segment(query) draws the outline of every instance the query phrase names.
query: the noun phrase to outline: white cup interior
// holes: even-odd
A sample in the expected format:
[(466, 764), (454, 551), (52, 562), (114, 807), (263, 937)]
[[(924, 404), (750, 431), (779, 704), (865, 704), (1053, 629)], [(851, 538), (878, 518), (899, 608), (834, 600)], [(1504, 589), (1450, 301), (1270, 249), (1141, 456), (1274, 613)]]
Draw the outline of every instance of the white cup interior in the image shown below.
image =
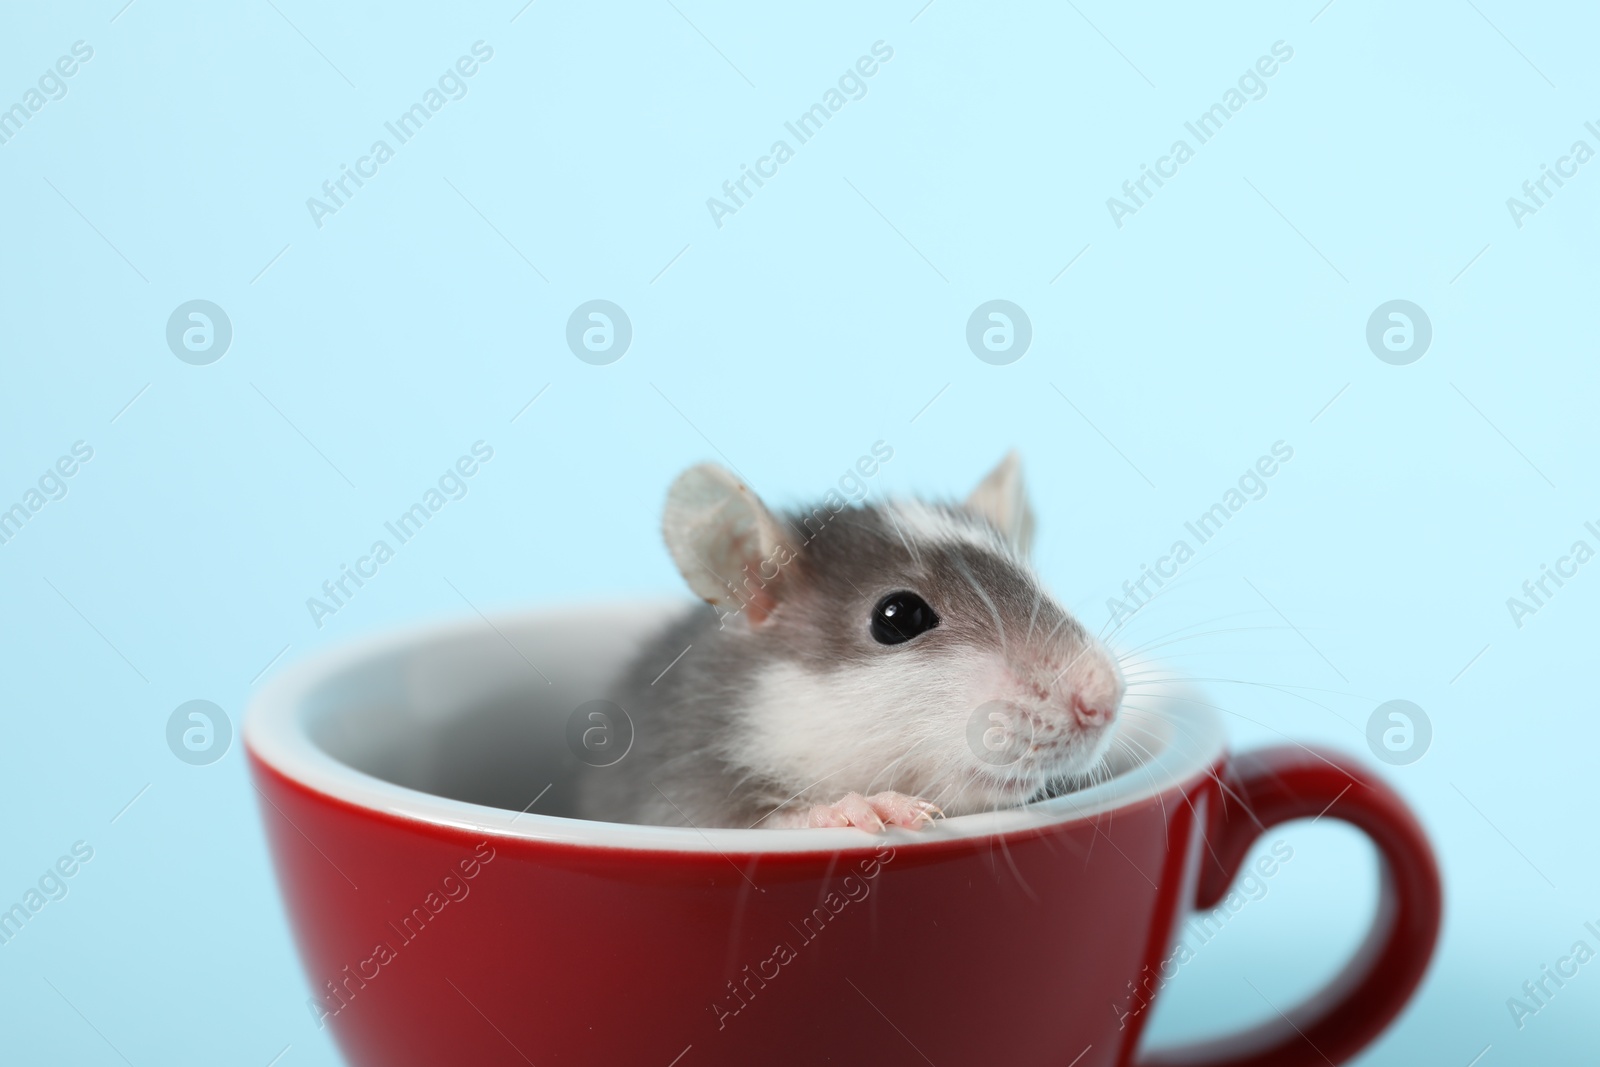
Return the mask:
[[(693, 829), (601, 823), (569, 817), (581, 774), (619, 772), (627, 761), (599, 773), (577, 760), (566, 744), (566, 722), (578, 704), (606, 696), (610, 681), (642, 643), (682, 602), (638, 602), (586, 606), (459, 622), (385, 635), (323, 653), (275, 678), (253, 701), (242, 732), (255, 756), (293, 780), (351, 803), (407, 818), (505, 835), (590, 844), (599, 847), (734, 851), (809, 851), (864, 846), (860, 830)], [(1137, 709), (1125, 709), (1118, 726), (1139, 758), (1120, 758), (1109, 781), (1024, 808), (946, 819), (916, 836), (926, 839), (989, 834), (1085, 818), (1148, 798), (1200, 773), (1222, 754), (1225, 739), (1218, 718), (1187, 685), (1172, 680), (1155, 689), (1142, 688)]]

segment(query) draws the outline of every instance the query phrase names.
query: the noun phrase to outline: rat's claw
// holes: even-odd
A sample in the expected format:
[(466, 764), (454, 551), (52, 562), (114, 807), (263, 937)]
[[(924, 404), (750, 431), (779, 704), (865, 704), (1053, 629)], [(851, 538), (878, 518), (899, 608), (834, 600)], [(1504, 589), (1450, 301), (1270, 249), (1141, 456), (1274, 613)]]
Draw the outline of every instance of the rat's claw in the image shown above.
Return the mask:
[(867, 797), (851, 792), (832, 804), (813, 806), (807, 814), (805, 824), (814, 827), (853, 826), (871, 832), (881, 832), (888, 825), (915, 829), (931, 823), (944, 814), (937, 806), (928, 801), (894, 792), (883, 792)]
[(885, 823), (869, 800), (856, 793), (850, 793), (838, 801), (835, 806), (847, 819), (847, 824), (872, 832), (880, 832), (885, 828)]
[(944, 816), (942, 810), (932, 802), (894, 792), (882, 792), (867, 799), (886, 824), (914, 828), (932, 823), (936, 818)]

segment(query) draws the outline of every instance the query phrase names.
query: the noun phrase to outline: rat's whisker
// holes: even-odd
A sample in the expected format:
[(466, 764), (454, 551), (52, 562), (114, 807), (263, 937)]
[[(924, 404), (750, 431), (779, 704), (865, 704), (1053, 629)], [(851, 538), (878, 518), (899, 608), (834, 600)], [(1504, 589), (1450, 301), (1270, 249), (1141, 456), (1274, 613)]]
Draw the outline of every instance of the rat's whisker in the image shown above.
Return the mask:
[(1042, 640), (1041, 644), (1046, 647), (1050, 647), (1052, 642), (1062, 626), (1072, 621), (1072, 616), (1068, 613), (1063, 611), (1055, 626), (1051, 630)]
[(893, 791), (894, 787), (894, 780), (891, 774), (897, 766), (905, 761), (914, 753), (917, 748), (933, 738), (932, 736), (925, 736), (915, 742), (901, 755), (888, 763), (884, 768), (869, 778), (865, 792), (871, 793), (873, 785), (886, 774), (891, 776), (885, 784), (885, 789)]
[(905, 549), (913, 564), (920, 570), (923, 566), (922, 559), (914, 549), (902, 530), (896, 514), (896, 505), (892, 503), (881, 508), (881, 512), (888, 520)]
[[(1124, 744), (1136, 747), (1144, 758), (1137, 761), (1149, 781), (1154, 785), (1155, 781), (1152, 765), (1154, 761), (1154, 754), (1147, 748), (1130, 737), (1125, 737), (1120, 739)], [(1164, 840), (1170, 842), (1171, 836), (1164, 796), (1164, 792), (1158, 791), (1156, 796), (1162, 812), (1164, 829)]]
[[(1362, 700), (1370, 700), (1371, 698), (1338, 690), (1262, 682), (1224, 677), (1185, 676), (1179, 675), (1169, 680), (1226, 684), (1255, 687), (1282, 694), (1315, 706), (1329, 713), (1346, 725), (1356, 727), (1331, 707), (1304, 694), (1292, 691), (1296, 689), (1304, 689)], [(1129, 692), (1159, 683), (1153, 682), (1128, 686)]]
[(1048, 684), (1051, 687), (1075, 665), (1084, 656), (1093, 650), (1096, 646), (1087, 642), (1085, 642), (1073, 658)]
[(1044, 598), (1044, 592), (1042, 586), (1035, 584), (1034, 596), (1031, 609), (1028, 628), (1024, 638), (1025, 645), (1030, 638), (1036, 624), (1039, 608)]
[[(1007, 864), (1018, 883), (1030, 900), (1037, 904), (1041, 899), (1023, 877), (1010, 851), (1006, 834), (996, 834)], [(990, 810), (993, 811), (998, 810), (998, 803)]]
[[(590, 817), (676, 821), (672, 811), (693, 826), (794, 825), (810, 821), (877, 826), (851, 795), (884, 795), (881, 817), (911, 824), (916, 812), (898, 806), (914, 799), (937, 804), (956, 815), (1021, 806), (1047, 796), (1056, 777), (1077, 785), (1108, 780), (1138, 755), (1103, 730), (1122, 690), (1116, 663), (1079, 620), (1056, 601), (1017, 550), (1031, 523), (1014, 456), (1008, 456), (962, 505), (851, 492), (852, 502), (824, 498), (822, 509), (772, 512), (736, 471), (707, 462), (683, 470), (669, 490), (660, 525), (668, 551), (691, 590), (713, 606), (739, 601), (738, 612), (685, 612), (646, 641), (620, 676), (615, 699), (639, 717), (630, 774), (586, 777), (578, 804)], [(1026, 703), (1034, 719), (1026, 750), (1005, 766), (984, 766), (993, 757), (963, 735), (963, 720), (984, 699)], [(770, 580), (787, 542), (812, 540), (819, 520), (834, 533), (807, 554), (792, 578)], [(663, 687), (660, 664), (678, 662), (686, 645), (695, 651)], [(1007, 861), (1020, 874), (1023, 858), (1003, 843)], [(637, 786), (647, 780), (661, 796), (640, 798)], [(1068, 674), (1079, 693), (1060, 689)]]
[(1188, 641), (1197, 640), (1201, 638), (1235, 633), (1264, 632), (1270, 631), (1289, 632), (1290, 628), (1279, 625), (1236, 627), (1206, 631), (1178, 636), (1150, 643), (1140, 648), (1125, 651), (1121, 656), (1125, 659), (1140, 659), (1155, 650)]
[(959, 557), (952, 557), (952, 564), (972, 588), (987, 609), (994, 623), (1003, 656), (1006, 652), (1006, 640), (1004, 626), (996, 604), (967, 566)]
[(847, 767), (840, 767), (818, 779), (787, 798), (765, 813), (749, 826), (752, 828), (773, 814), (791, 804), (801, 796), (823, 782), (844, 770)]
[(1209, 626), (1232, 619), (1246, 616), (1267, 614), (1261, 609), (1251, 609), (1243, 611), (1231, 613), (1190, 623), (1147, 638), (1143, 643), (1132, 647), (1129, 651), (1134, 654), (1143, 651), (1147, 644), (1183, 634), (1185, 631), (1201, 627)]

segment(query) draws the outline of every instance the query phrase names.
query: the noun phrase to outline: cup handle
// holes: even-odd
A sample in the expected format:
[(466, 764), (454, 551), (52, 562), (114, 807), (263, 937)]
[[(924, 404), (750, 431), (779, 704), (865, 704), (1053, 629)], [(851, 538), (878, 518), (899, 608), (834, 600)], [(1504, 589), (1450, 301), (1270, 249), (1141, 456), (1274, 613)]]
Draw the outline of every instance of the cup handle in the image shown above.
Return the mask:
[(1320, 1067), (1347, 1062), (1384, 1029), (1407, 1003), (1426, 970), (1436, 942), (1442, 915), (1441, 881), (1433, 851), (1417, 819), (1394, 791), (1351, 759), (1329, 750), (1281, 745), (1233, 756), (1220, 776), (1221, 800), (1211, 808), (1194, 908), (1211, 909), (1222, 900), (1241, 867), (1252, 844), (1271, 826), (1296, 818), (1339, 818), (1363, 831), (1378, 849), (1381, 880), (1377, 913), (1369, 933), (1347, 966), (1328, 986), (1281, 1017), (1245, 1032), (1137, 1058), (1140, 1067)]

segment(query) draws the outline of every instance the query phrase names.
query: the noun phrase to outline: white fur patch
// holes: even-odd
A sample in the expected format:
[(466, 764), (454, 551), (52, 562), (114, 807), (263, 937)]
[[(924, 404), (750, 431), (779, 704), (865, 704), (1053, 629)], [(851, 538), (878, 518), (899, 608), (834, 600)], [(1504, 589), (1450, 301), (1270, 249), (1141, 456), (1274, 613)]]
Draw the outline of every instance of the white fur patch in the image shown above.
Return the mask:
[(1016, 558), (1012, 548), (1002, 535), (976, 516), (969, 520), (913, 499), (895, 499), (884, 506), (903, 534), (913, 544), (943, 544), (966, 545), (997, 553), (1007, 558)]
[[(1109, 742), (1109, 729), (1082, 729), (1070, 715), (1070, 695), (1063, 690), (1056, 701), (1040, 702), (999, 652), (943, 649), (936, 656), (888, 652), (879, 664), (820, 675), (795, 664), (778, 664), (763, 677), (748, 698), (743, 729), (722, 748), (738, 764), (762, 769), (807, 803), (828, 803), (849, 792), (869, 794), (890, 789), (931, 801), (952, 815), (1020, 803), (1050, 779), (1086, 772)], [(1014, 767), (993, 766), (981, 760), (973, 747), (972, 721), (988, 722), (979, 708), (999, 699), (1027, 710), (1030, 735), (1039, 751)]]

